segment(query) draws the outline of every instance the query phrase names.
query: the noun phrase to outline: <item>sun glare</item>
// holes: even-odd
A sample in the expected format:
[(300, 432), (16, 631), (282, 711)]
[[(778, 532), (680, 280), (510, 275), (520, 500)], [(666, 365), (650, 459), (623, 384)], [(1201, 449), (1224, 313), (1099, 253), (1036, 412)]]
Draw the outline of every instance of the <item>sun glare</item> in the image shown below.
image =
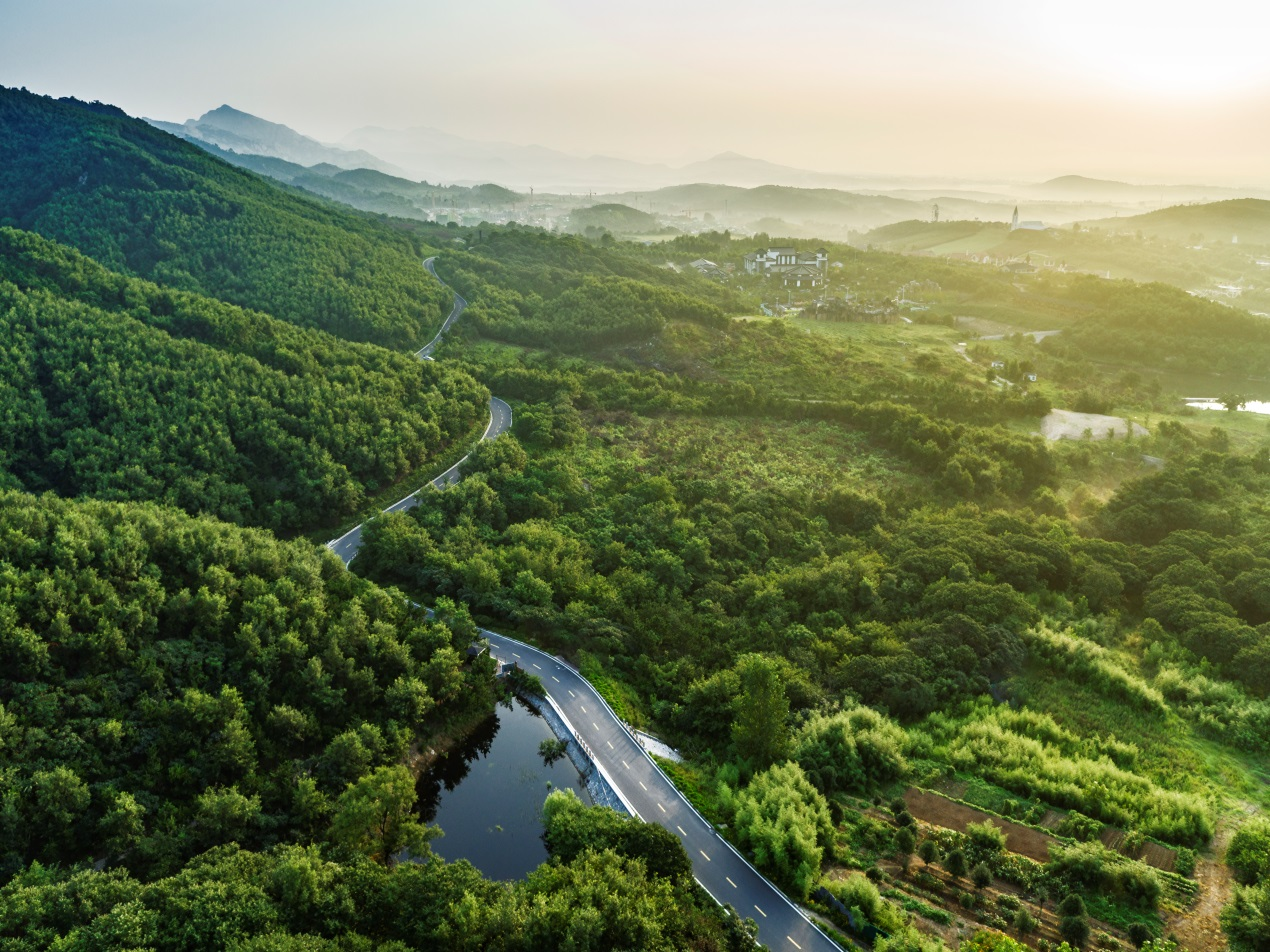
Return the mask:
[(1192, 98), (1256, 92), (1270, 89), (1270, 61), (1264, 53), (1265, 36), (1270, 35), (1270, 9), (1250, 3), (1111, 3), (1080, 0), (1074, 3), (1048, 4), (1038, 10), (1040, 35), (1061, 68), (1129, 91)]

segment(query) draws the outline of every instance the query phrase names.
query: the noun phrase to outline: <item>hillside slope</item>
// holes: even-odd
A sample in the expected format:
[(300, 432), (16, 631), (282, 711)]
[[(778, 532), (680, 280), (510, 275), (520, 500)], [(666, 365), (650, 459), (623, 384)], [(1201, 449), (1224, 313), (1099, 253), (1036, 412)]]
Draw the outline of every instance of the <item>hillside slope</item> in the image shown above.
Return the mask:
[(401, 348), (427, 338), (449, 308), (449, 296), (421, 269), (417, 248), (404, 236), (351, 211), (306, 198), (218, 160), (198, 148), (111, 107), (42, 97), (22, 91), (0, 88), (0, 223), (33, 231), (75, 247), (111, 268), (269, 313), (291, 323), (324, 329), (341, 336)]
[(34, 491), (52, 490), (61, 495), (159, 501), (194, 512), (281, 529), (301, 528), (354, 512), (369, 495), (425, 464), (484, 418), (488, 392), (459, 370), (288, 324), (217, 301), (112, 273), (76, 252), (29, 233), (0, 228), (0, 396), (4, 425), (0, 429), (0, 481)]

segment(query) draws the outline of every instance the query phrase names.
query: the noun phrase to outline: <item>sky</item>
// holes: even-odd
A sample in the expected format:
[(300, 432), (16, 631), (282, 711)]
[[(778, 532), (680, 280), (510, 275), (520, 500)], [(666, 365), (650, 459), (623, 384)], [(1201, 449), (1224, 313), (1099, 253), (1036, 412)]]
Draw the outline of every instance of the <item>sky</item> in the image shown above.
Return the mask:
[(225, 103), (333, 143), (360, 126), (428, 126), (468, 138), (542, 145), (574, 153), (683, 164), (729, 150), (787, 165), (827, 172), (1024, 181), (1074, 173), (1144, 182), (1270, 185), (1270, 4), (1232, 0), (1128, 2), (1124, 0), (800, 0), (656, 0), (619, 4), (595, 0), (358, 0), (217, 0), (0, 0), (0, 84), (114, 103), (134, 115), (181, 122)]

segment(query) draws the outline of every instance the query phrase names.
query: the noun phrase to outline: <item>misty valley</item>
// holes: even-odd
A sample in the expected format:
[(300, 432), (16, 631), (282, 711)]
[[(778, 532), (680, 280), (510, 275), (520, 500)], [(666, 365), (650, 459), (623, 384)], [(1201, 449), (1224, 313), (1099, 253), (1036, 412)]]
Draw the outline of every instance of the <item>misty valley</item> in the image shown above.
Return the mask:
[[(1270, 950), (1270, 180), (1009, 173), (942, 169), (837, 172), (719, 151), (712, 158), (554, 149), (421, 125), (390, 129), (383, 104), (359, 102), (357, 129), (329, 142), (228, 104), (191, 119), (145, 119), (109, 84), (63, 96), (0, 85), (0, 952), (547, 950), (1010, 952)], [(567, 66), (494, 28), (447, 37), (442, 26), (470, 14), (428, 7), (427, 44), (460, 44), (484, 69), (529, 47), (544, 75)], [(430, 96), (480, 99), (477, 72), (432, 49)], [(553, 38), (611, 21), (564, 3), (546, 13)], [(341, 116), (345, 62), (331, 55), (313, 101)], [(696, 129), (725, 128), (717, 100), (681, 92)], [(571, 73), (575, 109), (603, 132), (610, 122)], [(758, 13), (744, 4), (710, 29), (748, 37)], [(582, 44), (567, 68), (616, 83)], [(774, 143), (796, 134), (775, 108), (764, 114)], [(632, 45), (675, 40), (630, 24)], [(348, 63), (367, 26), (345, 22)], [(221, 26), (189, 46), (208, 56)]]

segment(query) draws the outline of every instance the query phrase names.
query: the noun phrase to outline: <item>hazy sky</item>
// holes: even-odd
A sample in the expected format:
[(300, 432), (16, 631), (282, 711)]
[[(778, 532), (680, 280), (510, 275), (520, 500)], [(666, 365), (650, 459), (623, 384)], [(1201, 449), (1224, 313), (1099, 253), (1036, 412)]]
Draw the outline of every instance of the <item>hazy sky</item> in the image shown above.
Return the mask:
[(1072, 172), (1153, 181), (1270, 183), (1270, 3), (1235, 0), (1126, 2), (1122, 0), (803, 0), (797, 3), (750, 0), (656, 0), (619, 4), (596, 0), (385, 0), (217, 0), (0, 0), (0, 84), (115, 103), (132, 114), (179, 121), (226, 103), (333, 143), (357, 126), (430, 126), (468, 137), (545, 145), (568, 151), (680, 163), (730, 150), (790, 165), (835, 172), (1037, 178)]

